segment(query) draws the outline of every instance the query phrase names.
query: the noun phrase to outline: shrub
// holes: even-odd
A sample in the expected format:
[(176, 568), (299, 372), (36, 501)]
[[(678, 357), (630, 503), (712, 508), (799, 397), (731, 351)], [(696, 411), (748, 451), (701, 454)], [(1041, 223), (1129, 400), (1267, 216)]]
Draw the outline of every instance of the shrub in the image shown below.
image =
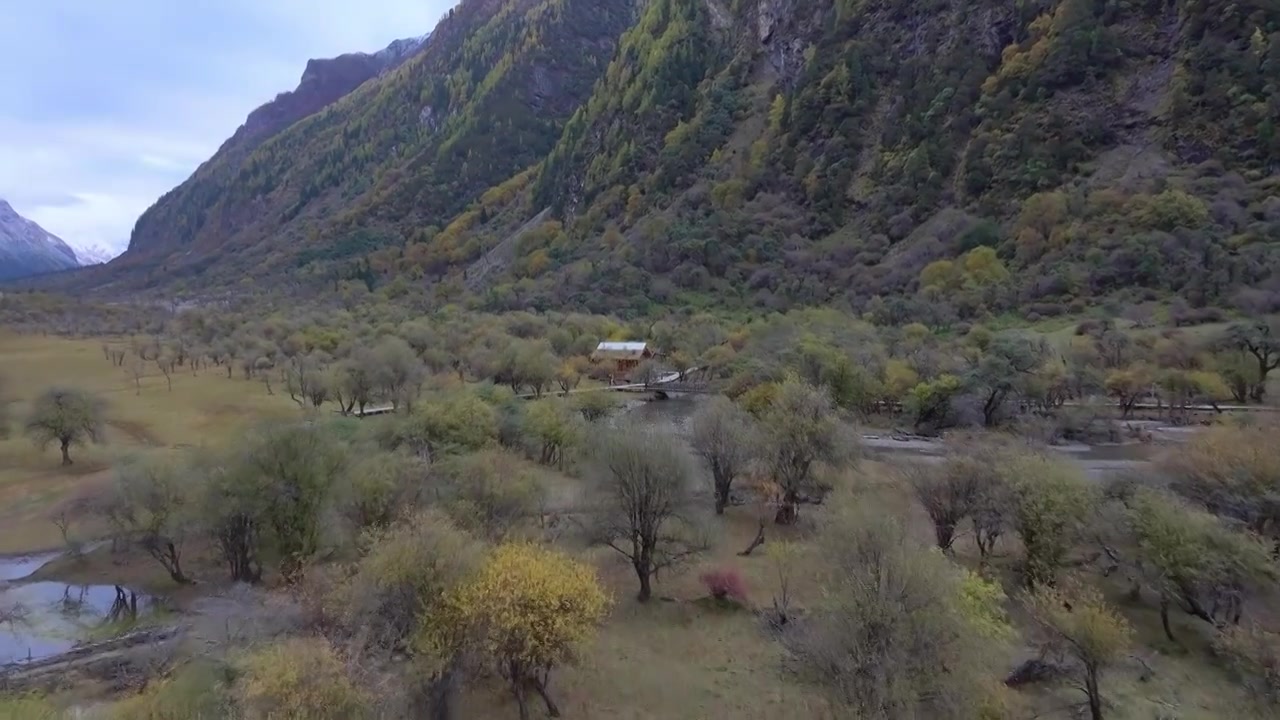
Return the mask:
[(1087, 319), (1080, 322), (1077, 326), (1075, 332), (1075, 336), (1090, 336), (1097, 337), (1112, 327), (1112, 322), (1108, 319)]
[(700, 580), (706, 587), (711, 597), (719, 601), (731, 601), (741, 604), (747, 604), (747, 588), (741, 574), (735, 568), (717, 568), (700, 574)]
[(328, 641), (318, 638), (295, 638), (257, 650), (244, 658), (241, 663), (242, 676), (238, 688), (238, 699), (245, 720), (344, 720), (365, 717), (367, 713), (367, 700), (347, 675), (342, 662)]
[(361, 455), (339, 481), (335, 498), (337, 508), (353, 529), (360, 531), (371, 528), (379, 528), (388, 526), (405, 507), (414, 501), (426, 469), (421, 461), (407, 453), (395, 452), (377, 452)]
[(1060, 303), (1037, 302), (1029, 304), (1026, 308), (1029, 317), (1032, 314), (1037, 314), (1043, 317), (1055, 317), (1066, 314), (1070, 309), (1065, 305)]
[(437, 511), (428, 509), (367, 535), (368, 552), (356, 565), (354, 574), (334, 590), (327, 600), (331, 611), (342, 627), (359, 641), (366, 651), (376, 649), (387, 651), (400, 649), (418, 628), (424, 614), (437, 611), (444, 595), (470, 574), (479, 561), (480, 545), (456, 526), (448, 517)]
[(826, 689), (844, 717), (960, 719), (977, 717), (991, 704), (990, 689), (996, 686), (1002, 639), (1008, 633), (1001, 590), (924, 546), (894, 514), (857, 506), (848, 495), (842, 505), (838, 502), (827, 517), (820, 541), (831, 572), (820, 577), (824, 590), (803, 621), (783, 635), (798, 675)]
[(516, 454), (498, 449), (490, 449), (450, 459), (440, 465), (445, 482), (443, 490), (445, 505), (453, 519), (464, 529), (494, 541), (500, 541), (518, 529), (521, 523), (538, 514), (547, 495), (540, 469)]
[(227, 666), (212, 662), (203, 661), (192, 663), (181, 668), (165, 679), (149, 684), (145, 692), (116, 704), (109, 717), (113, 720), (194, 720), (205, 718), (225, 717), (230, 715), (227, 692), (230, 679)]
[(1215, 638), (1214, 650), (1227, 661), (1228, 665), (1259, 705), (1273, 708), (1280, 707), (1280, 635), (1268, 633), (1255, 624), (1227, 629)]
[(15, 696), (11, 697), (0, 698), (0, 720), (59, 720), (67, 716), (47, 700), (38, 696)]

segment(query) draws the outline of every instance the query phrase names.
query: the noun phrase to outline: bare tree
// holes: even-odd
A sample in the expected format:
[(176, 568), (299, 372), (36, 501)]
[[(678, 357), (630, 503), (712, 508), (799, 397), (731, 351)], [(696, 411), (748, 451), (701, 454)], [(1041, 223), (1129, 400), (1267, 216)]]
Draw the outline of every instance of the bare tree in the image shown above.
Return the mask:
[(210, 458), (209, 462), (201, 464), (202, 472), (197, 476), (199, 499), (198, 527), (212, 539), (221, 558), (226, 564), (231, 582), (257, 583), (262, 580), (266, 524), (262, 514), (262, 506), (265, 501), (263, 490), (253, 474), (245, 471), (243, 465), (224, 462), (222, 458)]
[(871, 718), (974, 718), (987, 700), (984, 689), (995, 685), (999, 653), (995, 641), (1006, 626), (1000, 608), (1000, 589), (961, 569), (915, 540), (899, 518), (871, 507), (834, 508), (822, 534), (823, 557), (828, 559), (821, 602), (811, 608), (803, 624), (783, 636), (801, 673), (828, 690), (834, 700), (849, 710), (848, 716)]
[(175, 360), (170, 356), (162, 354), (155, 358), (155, 363), (157, 367), (166, 379), (168, 392), (172, 392), (172, 375), (174, 368)]
[(344, 414), (350, 414), (352, 410), (357, 408), (362, 415), (367, 405), (372, 402), (376, 388), (371, 359), (367, 353), (362, 353), (357, 356), (347, 360), (335, 369), (331, 390)]
[(186, 472), (181, 467), (162, 460), (128, 462), (117, 470), (112, 494), (103, 506), (104, 515), (121, 536), (136, 542), (167, 571), (175, 582), (185, 584), (191, 582), (182, 567), (183, 549), (192, 520)]
[(777, 524), (791, 524), (797, 521), (800, 503), (820, 500), (830, 488), (819, 480), (818, 470), (821, 464), (838, 469), (855, 455), (855, 439), (851, 433), (845, 433), (828, 397), (824, 392), (797, 381), (789, 381), (782, 384), (762, 419), (764, 458), (783, 494), (775, 518)]
[(135, 383), (135, 395), (140, 395), (141, 391), (141, 380), (145, 375), (147, 366), (146, 361), (139, 356), (135, 356), (128, 364), (127, 371), (133, 379)]
[(918, 500), (933, 524), (937, 547), (949, 553), (955, 540), (955, 533), (964, 519), (970, 516), (976, 503), (979, 486), (975, 471), (981, 469), (972, 467), (966, 458), (953, 457), (941, 464), (932, 464), (921, 462), (911, 462), (904, 467), (903, 471)]
[(384, 336), (372, 350), (368, 359), (373, 382), (392, 403), (397, 409), (401, 407), (411, 412), (413, 403), (420, 392), (426, 373), (425, 368), (412, 349), (403, 339), (395, 336)]
[(4, 375), (0, 375), (0, 440), (4, 440), (9, 436), (10, 430), (10, 414), (9, 407), (12, 402), (11, 396), (9, 395), (8, 382)]
[(273, 389), (271, 383), (271, 371), (275, 366), (274, 361), (268, 355), (264, 355), (257, 358), (253, 365), (254, 369), (259, 375), (264, 385), (268, 395), (274, 395)]
[(718, 395), (703, 405), (692, 419), (690, 440), (695, 453), (704, 461), (711, 473), (714, 486), (716, 514), (723, 514), (729, 500), (733, 482), (746, 468), (756, 454), (757, 436), (752, 417), (730, 400)]
[(291, 399), (303, 409), (309, 403), (314, 407), (319, 407), (327, 396), (327, 388), (324, 378), (323, 370), (326, 363), (326, 357), (319, 353), (308, 355), (303, 355), (292, 357), (284, 371), (285, 388)]
[(648, 428), (628, 427), (605, 434), (595, 442), (595, 477), (603, 506), (597, 529), (599, 540), (621, 554), (631, 563), (639, 582), (638, 600), (645, 602), (652, 597), (651, 580), (659, 571), (675, 568), (706, 548), (706, 544), (684, 514), (690, 500), (691, 475), (688, 461), (673, 438)]

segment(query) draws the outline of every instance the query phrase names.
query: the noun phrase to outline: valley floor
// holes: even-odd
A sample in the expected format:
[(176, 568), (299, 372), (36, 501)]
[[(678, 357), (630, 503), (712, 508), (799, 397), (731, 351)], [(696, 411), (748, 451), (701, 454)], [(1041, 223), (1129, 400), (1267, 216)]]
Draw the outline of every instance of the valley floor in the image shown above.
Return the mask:
[[(577, 662), (558, 671), (551, 680), (564, 717), (681, 720), (727, 717), (755, 720), (845, 717), (791, 671), (787, 655), (763, 616), (778, 591), (777, 568), (767, 549), (784, 539), (804, 548), (791, 571), (796, 609), (821, 600), (820, 559), (810, 541), (827, 508), (806, 506), (798, 528), (767, 527), (767, 543), (747, 558), (739, 554), (756, 535), (762, 511), (749, 505), (732, 507), (722, 519), (705, 512), (713, 530), (711, 551), (679, 573), (658, 576), (654, 602), (643, 605), (634, 600), (635, 582), (630, 566), (610, 550), (590, 546), (568, 529), (554, 543), (595, 566), (615, 605), (599, 634), (583, 648)], [(0, 553), (23, 553), (64, 547), (63, 532), (53, 521), (78, 498), (91, 498), (110, 482), (112, 464), (130, 455), (171, 453), (186, 448), (223, 442), (245, 427), (263, 419), (301, 417), (301, 411), (288, 397), (214, 368), (174, 373), (171, 386), (158, 370), (138, 380), (102, 357), (101, 342), (0, 334), (0, 368), (18, 383), (17, 413), (47, 385), (76, 384), (107, 398), (110, 418), (103, 444), (73, 449), (74, 466), (61, 469), (55, 449), (41, 452), (20, 435), (0, 443)], [(1256, 717), (1238, 688), (1211, 659), (1206, 625), (1179, 616), (1174, 619), (1180, 643), (1165, 642), (1153, 603), (1132, 603), (1120, 578), (1102, 580), (1107, 593), (1137, 630), (1135, 650), (1106, 680), (1109, 718), (1178, 718), (1182, 720)], [(71, 584), (122, 584), (163, 597), (178, 615), (153, 622), (205, 622), (201, 631), (278, 602), (297, 608), (307, 602), (279, 588), (264, 594), (237, 595), (220, 580), (224, 573), (207, 548), (194, 548), (189, 566), (202, 583), (179, 590), (150, 559), (136, 552), (121, 554), (102, 544), (80, 560), (60, 559), (41, 570), (36, 577)], [(860, 500), (900, 514), (922, 538), (931, 535), (931, 525), (908, 495), (891, 458), (864, 461), (846, 478)], [(1068, 717), (1083, 698), (1068, 687), (1051, 686), (1015, 693), (1023, 717)], [(707, 603), (700, 575), (707, 570), (733, 568), (743, 576), (749, 592), (747, 608), (726, 609)], [(468, 687), (459, 718), (515, 716), (509, 696), (491, 682)], [(1012, 547), (994, 565), (1012, 599), (1007, 604), (1016, 625), (1021, 626)], [(112, 701), (120, 694), (87, 684), (59, 697)], [(67, 530), (69, 539), (85, 544), (106, 530), (90, 519)], [(1004, 660), (1010, 668), (1036, 653), (1020, 639), (1009, 644)], [(976, 568), (976, 553), (967, 537), (956, 544), (959, 562)], [(574, 497), (570, 478), (558, 478), (565, 496)], [(0, 700), (0, 718), (17, 717)]]

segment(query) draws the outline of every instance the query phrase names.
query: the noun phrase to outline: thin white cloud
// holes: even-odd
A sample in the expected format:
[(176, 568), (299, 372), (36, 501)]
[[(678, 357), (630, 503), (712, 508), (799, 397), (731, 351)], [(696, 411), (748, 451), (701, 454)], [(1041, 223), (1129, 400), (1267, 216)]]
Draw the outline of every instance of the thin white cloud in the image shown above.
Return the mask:
[(137, 216), (207, 159), (253, 109), (296, 84), (309, 58), (380, 49), (394, 39), (427, 33), (456, 0), (194, 0), (178, 3), (167, 0), (118, 0), (109, 4), (77, 0), (45, 0), (6, 7), (0, 30), (0, 87), (4, 88), (0, 112), (0, 194), (19, 211), (74, 245), (124, 249)]

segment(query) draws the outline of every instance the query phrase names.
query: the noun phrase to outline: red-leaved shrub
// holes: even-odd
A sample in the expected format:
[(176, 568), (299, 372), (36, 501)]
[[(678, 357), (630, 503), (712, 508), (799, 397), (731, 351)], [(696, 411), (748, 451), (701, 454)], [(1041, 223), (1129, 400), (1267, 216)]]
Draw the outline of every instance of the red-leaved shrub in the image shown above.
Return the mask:
[(740, 603), (745, 603), (747, 599), (747, 591), (745, 583), (737, 570), (732, 568), (720, 568), (707, 571), (701, 575), (700, 579), (707, 588), (711, 596), (718, 600), (730, 600)]

